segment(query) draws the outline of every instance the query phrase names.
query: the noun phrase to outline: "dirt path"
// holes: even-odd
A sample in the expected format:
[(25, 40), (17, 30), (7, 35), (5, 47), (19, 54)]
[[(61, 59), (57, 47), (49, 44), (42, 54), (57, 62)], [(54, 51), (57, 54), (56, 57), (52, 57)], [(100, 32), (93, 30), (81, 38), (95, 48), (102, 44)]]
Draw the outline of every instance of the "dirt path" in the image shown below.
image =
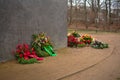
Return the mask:
[(75, 74), (65, 78), (61, 79), (62, 80), (120, 80), (120, 53), (114, 52), (114, 54), (110, 57), (101, 63), (97, 65), (82, 72), (79, 72)]
[(111, 56), (99, 64), (98, 64), (93, 67), (81, 72), (79, 72), (70, 76), (60, 79), (63, 80), (120, 80), (120, 35), (113, 34), (109, 35), (104, 35), (106, 34), (97, 36), (95, 35), (96, 37), (101, 39), (104, 40), (109, 39), (109, 44), (114, 45), (115, 45), (114, 51), (113, 52)]
[[(90, 48), (92, 47), (78, 48), (65, 48), (57, 51), (58, 55), (59, 56), (53, 57), (47, 57), (43, 62), (36, 64), (25, 65), (17, 64), (15, 60), (6, 62), (7, 63), (1, 63), (0, 66), (0, 80), (38, 80), (55, 80), (60, 79), (67, 80), (110, 80), (109, 78), (107, 79), (107, 77), (103, 77), (106, 79), (101, 78), (104, 76), (106, 76), (110, 74), (108, 73), (116, 72), (120, 70), (119, 68), (120, 68), (119, 62), (120, 60), (118, 55), (120, 54), (120, 45), (118, 44), (120, 41), (120, 34), (110, 33), (100, 33), (94, 34), (96, 33), (90, 33), (91, 35), (99, 40), (106, 42), (110, 45), (110, 48), (101, 50)], [(113, 54), (111, 54), (114, 48), (115, 47)], [(100, 76), (96, 75), (99, 74)], [(89, 68), (90, 66), (90, 70)], [(105, 59), (107, 60), (104, 60)], [(94, 65), (96, 66), (93, 66)], [(109, 68), (110, 67), (112, 68)], [(85, 70), (86, 69), (88, 70)], [(84, 70), (86, 71), (83, 71)], [(75, 73), (77, 74), (74, 74)], [(72, 75), (73, 74), (75, 75)], [(66, 77), (67, 76), (69, 77)], [(117, 76), (116, 77), (117, 79)], [(98, 79), (99, 78), (101, 79)]]

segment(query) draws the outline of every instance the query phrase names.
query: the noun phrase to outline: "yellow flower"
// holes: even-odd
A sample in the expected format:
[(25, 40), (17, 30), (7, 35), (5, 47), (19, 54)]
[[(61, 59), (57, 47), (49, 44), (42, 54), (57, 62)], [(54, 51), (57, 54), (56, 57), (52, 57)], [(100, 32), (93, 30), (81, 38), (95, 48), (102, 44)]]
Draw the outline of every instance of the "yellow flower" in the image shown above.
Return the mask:
[(70, 36), (71, 34), (72, 33), (68, 33), (67, 36)]

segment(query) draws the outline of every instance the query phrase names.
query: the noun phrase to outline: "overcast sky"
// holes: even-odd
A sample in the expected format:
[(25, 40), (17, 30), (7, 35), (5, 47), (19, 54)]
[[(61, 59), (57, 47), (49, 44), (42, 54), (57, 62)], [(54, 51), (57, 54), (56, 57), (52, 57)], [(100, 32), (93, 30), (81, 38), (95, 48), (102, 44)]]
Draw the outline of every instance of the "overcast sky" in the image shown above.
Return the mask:
[[(111, 8), (114, 9), (112, 8), (116, 9), (118, 9), (116, 8), (120, 9), (120, 1), (119, 3), (114, 1), (117, 1), (115, 0), (111, 0), (112, 2)], [(105, 4), (104, 1), (106, 0), (100, 0), (100, 4), (102, 4), (102, 8), (104, 9), (105, 8)], [(73, 0), (73, 7), (75, 5), (76, 1), (77, 0)], [(84, 0), (81, 0), (80, 3), (85, 3), (84, 2)], [(89, 6), (90, 6), (87, 1), (86, 5)], [(68, 5), (69, 5), (69, 4), (68, 3)], [(83, 4), (81, 4), (81, 5), (82, 5)], [(119, 7), (117, 7), (117, 6), (118, 6)]]

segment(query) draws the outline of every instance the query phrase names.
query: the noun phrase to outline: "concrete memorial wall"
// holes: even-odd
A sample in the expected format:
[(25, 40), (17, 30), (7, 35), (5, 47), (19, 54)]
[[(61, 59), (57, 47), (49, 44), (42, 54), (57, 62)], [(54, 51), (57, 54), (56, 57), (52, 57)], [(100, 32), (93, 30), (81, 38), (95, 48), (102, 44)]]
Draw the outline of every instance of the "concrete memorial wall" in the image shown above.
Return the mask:
[(67, 43), (67, 36), (66, 38), (67, 32), (67, 0), (0, 0), (0, 62), (12, 59), (14, 58), (12, 54), (12, 51), (14, 51), (18, 43), (19, 44), (26, 43), (30, 44), (30, 43), (32, 39), (32, 34), (38, 34), (41, 32), (46, 32), (48, 36), (50, 36), (51, 41), (54, 43), (56, 49), (66, 47)]

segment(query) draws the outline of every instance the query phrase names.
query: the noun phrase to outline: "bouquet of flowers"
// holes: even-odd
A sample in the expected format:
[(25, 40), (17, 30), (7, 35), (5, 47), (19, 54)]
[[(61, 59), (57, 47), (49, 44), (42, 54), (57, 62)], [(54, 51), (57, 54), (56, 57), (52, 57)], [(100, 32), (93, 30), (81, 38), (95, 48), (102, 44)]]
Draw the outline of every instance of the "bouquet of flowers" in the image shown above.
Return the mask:
[(84, 47), (86, 45), (81, 41), (80, 40), (80, 34), (75, 31), (74, 32), (68, 35), (68, 46), (71, 47)]
[(84, 42), (86, 44), (91, 44), (91, 43), (93, 39), (90, 35), (86, 34), (84, 35), (80, 38), (80, 41)]
[(75, 30), (73, 33), (69, 33), (68, 37), (67, 35), (68, 41), (68, 46), (71, 47), (83, 47), (87, 45), (87, 46), (90, 45), (91, 45), (91, 47), (99, 49), (108, 48), (108, 44), (95, 40), (93, 40), (95, 39), (90, 36), (91, 35), (85, 34), (81, 36), (80, 37), (79, 32), (78, 34)]
[(29, 64), (38, 62), (38, 60), (42, 60), (44, 59), (37, 56), (35, 50), (34, 52), (34, 48), (30, 49), (28, 45), (29, 44), (21, 44), (17, 46), (16, 49), (15, 56), (19, 63), (24, 64)]
[(71, 47), (77, 47), (78, 39), (72, 35), (71, 35), (69, 36), (68, 37), (68, 46)]
[(95, 40), (95, 42), (94, 40), (91, 44), (91, 47), (99, 49), (108, 48), (108, 44)]
[(56, 56), (55, 52), (54, 52), (52, 43), (51, 43), (49, 38), (44, 34), (46, 33), (41, 33), (37, 35), (35, 34), (33, 35), (33, 39), (32, 46), (35, 50), (38, 56), (44, 56), (42, 57), (51, 56)]

